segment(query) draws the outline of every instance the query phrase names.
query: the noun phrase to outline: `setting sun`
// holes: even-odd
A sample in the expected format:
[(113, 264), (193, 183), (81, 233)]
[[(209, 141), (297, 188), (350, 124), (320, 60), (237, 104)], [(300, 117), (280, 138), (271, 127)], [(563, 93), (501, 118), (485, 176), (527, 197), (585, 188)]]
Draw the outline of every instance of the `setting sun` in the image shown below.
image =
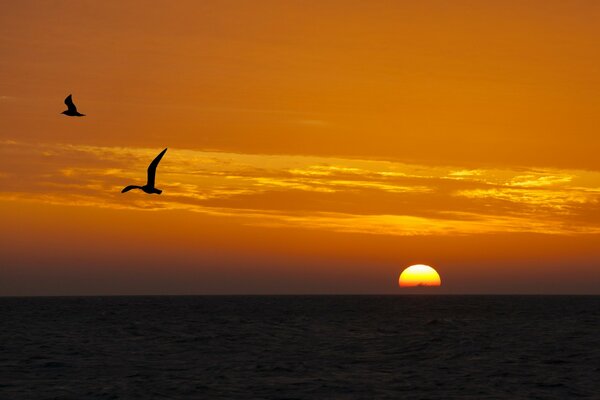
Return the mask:
[(421, 264), (413, 265), (405, 269), (401, 274), (399, 278), (399, 287), (439, 286), (441, 286), (441, 280), (439, 275), (436, 270), (429, 266)]

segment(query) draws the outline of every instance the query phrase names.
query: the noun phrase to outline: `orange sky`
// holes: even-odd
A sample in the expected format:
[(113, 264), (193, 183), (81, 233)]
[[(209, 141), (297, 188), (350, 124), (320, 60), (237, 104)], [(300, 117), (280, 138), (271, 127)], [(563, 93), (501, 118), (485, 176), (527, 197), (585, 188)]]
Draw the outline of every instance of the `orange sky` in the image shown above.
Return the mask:
[[(398, 274), (409, 264), (430, 263), (439, 271), (444, 285), (436, 293), (600, 293), (600, 134), (600, 4), (595, 1), (375, 1), (237, 1), (69, 2), (4, 2), (0, 7), (0, 219), (0, 295), (74, 294), (245, 293), (403, 293), (397, 286)], [(143, 182), (148, 162), (166, 146), (170, 147), (158, 169), (157, 187), (165, 191), (159, 197), (138, 192), (118, 193), (124, 185)], [(71, 92), (84, 118), (62, 117), (64, 97)]]

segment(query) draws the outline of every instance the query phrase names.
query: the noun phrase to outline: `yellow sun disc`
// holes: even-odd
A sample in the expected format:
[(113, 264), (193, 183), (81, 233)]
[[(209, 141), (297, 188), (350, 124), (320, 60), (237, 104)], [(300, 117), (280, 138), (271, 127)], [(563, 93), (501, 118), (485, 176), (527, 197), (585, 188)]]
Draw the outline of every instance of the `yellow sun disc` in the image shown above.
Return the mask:
[(439, 275), (436, 270), (429, 266), (421, 264), (413, 265), (405, 269), (401, 274), (399, 278), (399, 286), (402, 287), (441, 286), (441, 280)]

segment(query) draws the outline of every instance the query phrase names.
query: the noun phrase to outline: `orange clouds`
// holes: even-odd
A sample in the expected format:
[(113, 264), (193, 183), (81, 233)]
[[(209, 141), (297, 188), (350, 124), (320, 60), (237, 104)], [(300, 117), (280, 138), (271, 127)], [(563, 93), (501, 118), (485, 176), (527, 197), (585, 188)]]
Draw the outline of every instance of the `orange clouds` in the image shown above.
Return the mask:
[(389, 235), (429, 235), (528, 232), (561, 234), (600, 233), (600, 222), (594, 212), (600, 198), (600, 174), (587, 171), (544, 169), (482, 169), (466, 171), (450, 167), (432, 167), (393, 162), (321, 157), (253, 155), (172, 149), (158, 171), (158, 181), (165, 192), (163, 196), (119, 196), (122, 183), (144, 176), (145, 166), (156, 150), (67, 145), (31, 144), (5, 141), (1, 155), (7, 164), (0, 179), (4, 192), (0, 197), (13, 200), (45, 202), (64, 205), (86, 205), (116, 209), (185, 210), (213, 215), (234, 216), (245, 219), (249, 224), (265, 226), (289, 226), (345, 232), (359, 232)]

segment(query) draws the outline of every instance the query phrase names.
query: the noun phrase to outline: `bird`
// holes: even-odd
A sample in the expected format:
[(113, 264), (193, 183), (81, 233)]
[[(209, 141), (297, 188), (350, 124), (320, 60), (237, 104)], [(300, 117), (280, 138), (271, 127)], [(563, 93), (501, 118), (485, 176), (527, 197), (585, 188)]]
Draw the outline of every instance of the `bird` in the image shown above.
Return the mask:
[(147, 170), (147, 182), (145, 186), (130, 185), (124, 188), (121, 193), (127, 192), (133, 189), (139, 189), (143, 191), (148, 194), (161, 194), (162, 190), (155, 188), (155, 182), (156, 170), (158, 165), (168, 148), (165, 148), (150, 164)]
[(78, 112), (77, 109), (72, 100), (72, 95), (70, 94), (69, 96), (65, 98), (64, 102), (67, 106), (69, 108), (61, 113), (62, 114), (69, 116), (75, 116), (80, 117), (85, 116), (85, 115)]

